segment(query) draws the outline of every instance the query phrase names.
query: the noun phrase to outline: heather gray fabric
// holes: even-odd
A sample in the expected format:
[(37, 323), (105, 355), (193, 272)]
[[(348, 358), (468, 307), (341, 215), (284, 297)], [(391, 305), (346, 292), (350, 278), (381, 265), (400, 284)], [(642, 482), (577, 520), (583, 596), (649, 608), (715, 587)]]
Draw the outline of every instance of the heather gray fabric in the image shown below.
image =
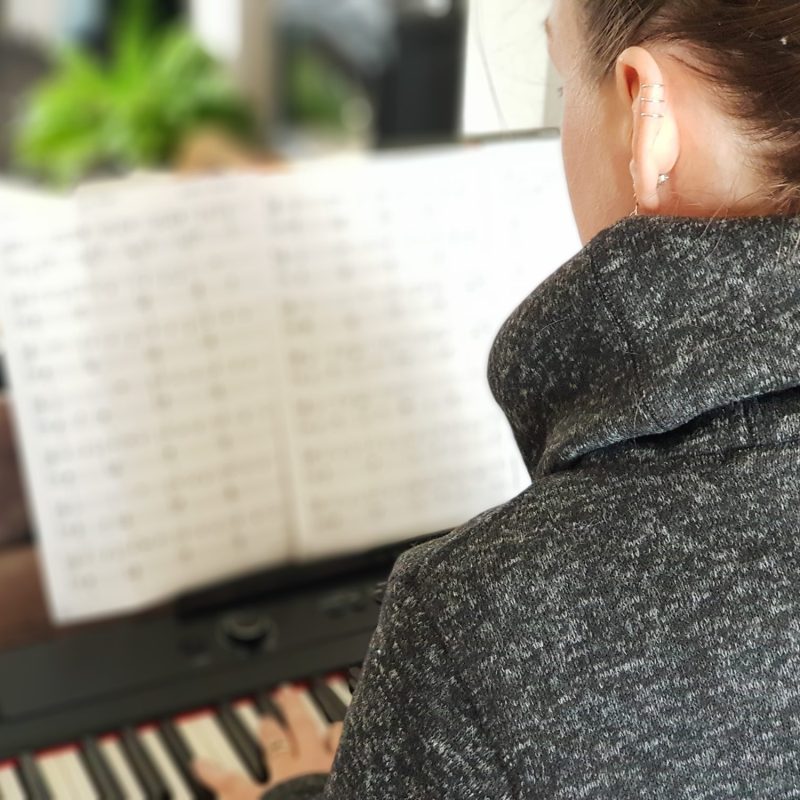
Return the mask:
[[(633, 217), (607, 230), (521, 304), (499, 335), (490, 362), (490, 383), (513, 428), (533, 480), (529, 489), (438, 542), (417, 548), (402, 558), (395, 570), (325, 795), (326, 800), (588, 798), (607, 800), (648, 799), (800, 798), (800, 304), (800, 219), (697, 220)], [(316, 796), (287, 785), (281, 798)]]
[(285, 782), (274, 787), (266, 796), (271, 800), (296, 800), (297, 798), (314, 797), (318, 797), (324, 789), (327, 777), (326, 775), (321, 775), (315, 774), (302, 777), (290, 782)]

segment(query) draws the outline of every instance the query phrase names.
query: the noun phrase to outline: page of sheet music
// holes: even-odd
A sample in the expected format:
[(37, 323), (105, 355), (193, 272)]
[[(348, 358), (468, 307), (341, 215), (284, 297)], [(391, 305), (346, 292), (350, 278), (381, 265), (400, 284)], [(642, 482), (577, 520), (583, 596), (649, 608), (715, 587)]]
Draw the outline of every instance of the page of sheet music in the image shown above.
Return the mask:
[(87, 193), (49, 232), (40, 228), (32, 235), (18, 234), (2, 244), (4, 319), (7, 325), (11, 371), (52, 612), (63, 621), (132, 609), (190, 587), (289, 559), (292, 523), (280, 442), (281, 402), (275, 376), (271, 273), (264, 268), (261, 218), (246, 181), (211, 180), (159, 187), (105, 189)]
[(485, 375), (490, 347), (503, 321), (525, 295), (576, 250), (556, 140), (455, 151), (384, 157), (377, 162), (318, 168), (263, 184), (269, 231), (269, 260), (275, 269), (283, 337), (282, 356), (302, 554), (321, 556), (458, 526), (485, 509), (511, 498), (530, 483), (507, 423), (491, 396)]
[(0, 316), (7, 329), (12, 381), (53, 615), (64, 622), (137, 608), (199, 584), (274, 564), (359, 550), (463, 524), (480, 511), (509, 499), (530, 483), (506, 421), (491, 396), (485, 375), (490, 347), (504, 319), (530, 291), (574, 252), (577, 245), (555, 141), (536, 141), (471, 148), (446, 148), (303, 168), (279, 175), (113, 186), (88, 191), (48, 228), (0, 236), (0, 265), (3, 269)]

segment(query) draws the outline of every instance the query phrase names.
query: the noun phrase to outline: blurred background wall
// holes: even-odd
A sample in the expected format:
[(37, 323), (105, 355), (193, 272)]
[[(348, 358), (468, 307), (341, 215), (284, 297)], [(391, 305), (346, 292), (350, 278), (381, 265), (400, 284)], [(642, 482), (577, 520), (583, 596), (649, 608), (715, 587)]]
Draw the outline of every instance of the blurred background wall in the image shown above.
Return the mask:
[(543, 26), (551, 5), (551, 0), (472, 0), (469, 9), (469, 23), (465, 69), (465, 83), (463, 127), (467, 135), (479, 135), (501, 131), (515, 131), (560, 127), (561, 104), (558, 92), (558, 78), (551, 65)]
[(555, 77), (549, 67), (542, 25), (550, 0), (203, 0), (0, 0), (0, 176), (60, 189), (83, 180), (142, 169), (207, 168), (289, 159), (349, 150), (455, 140), (460, 136), (557, 126), (560, 112)]

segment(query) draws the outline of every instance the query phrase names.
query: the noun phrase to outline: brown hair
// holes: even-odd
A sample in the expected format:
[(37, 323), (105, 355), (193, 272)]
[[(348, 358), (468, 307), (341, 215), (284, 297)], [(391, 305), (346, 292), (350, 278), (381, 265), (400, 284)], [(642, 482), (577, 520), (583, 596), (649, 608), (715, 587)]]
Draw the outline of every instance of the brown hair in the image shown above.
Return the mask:
[(709, 80), (725, 111), (738, 122), (742, 131), (753, 143), (756, 151), (754, 162), (764, 175), (766, 191), (781, 213), (800, 213), (800, 4), (794, 0), (591, 0), (581, 0), (593, 71), (604, 77), (614, 71), (616, 58), (629, 46), (659, 43), (678, 44), (689, 57), (686, 63)]

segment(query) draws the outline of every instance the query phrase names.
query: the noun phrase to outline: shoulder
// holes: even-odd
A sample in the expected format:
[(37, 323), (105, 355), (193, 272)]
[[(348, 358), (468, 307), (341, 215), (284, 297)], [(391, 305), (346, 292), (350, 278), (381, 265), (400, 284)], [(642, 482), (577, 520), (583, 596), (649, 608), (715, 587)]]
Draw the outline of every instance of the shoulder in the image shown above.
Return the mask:
[(488, 510), (443, 537), (411, 549), (399, 559), (392, 575), (396, 596), (401, 587), (410, 592), (423, 593), (432, 605), (453, 607), (462, 602), (473, 603), (476, 597), (503, 590), (514, 575), (523, 571), (530, 587), (545, 586), (552, 574), (561, 570), (569, 561), (581, 560), (585, 532), (595, 529), (607, 520), (609, 507), (626, 490), (616, 483), (613, 487), (591, 475), (564, 473), (539, 480), (511, 500)]
[[(459, 629), (476, 621), (518, 615), (529, 629), (532, 620), (561, 620), (580, 612), (580, 600), (591, 596), (611, 602), (622, 598), (625, 588), (640, 581), (648, 559), (657, 559), (677, 545), (665, 532), (664, 505), (668, 498), (671, 508), (684, 507), (688, 515), (697, 498), (696, 483), (709, 477), (680, 465), (661, 465), (656, 469), (622, 473), (591, 469), (561, 473), (541, 479), (507, 503), (488, 510), (441, 539), (416, 547), (401, 557), (393, 573), (395, 598), (412, 594), (429, 608), (429, 615)], [(680, 470), (680, 482), (670, 473)], [(671, 487), (665, 499), (665, 486)]]

